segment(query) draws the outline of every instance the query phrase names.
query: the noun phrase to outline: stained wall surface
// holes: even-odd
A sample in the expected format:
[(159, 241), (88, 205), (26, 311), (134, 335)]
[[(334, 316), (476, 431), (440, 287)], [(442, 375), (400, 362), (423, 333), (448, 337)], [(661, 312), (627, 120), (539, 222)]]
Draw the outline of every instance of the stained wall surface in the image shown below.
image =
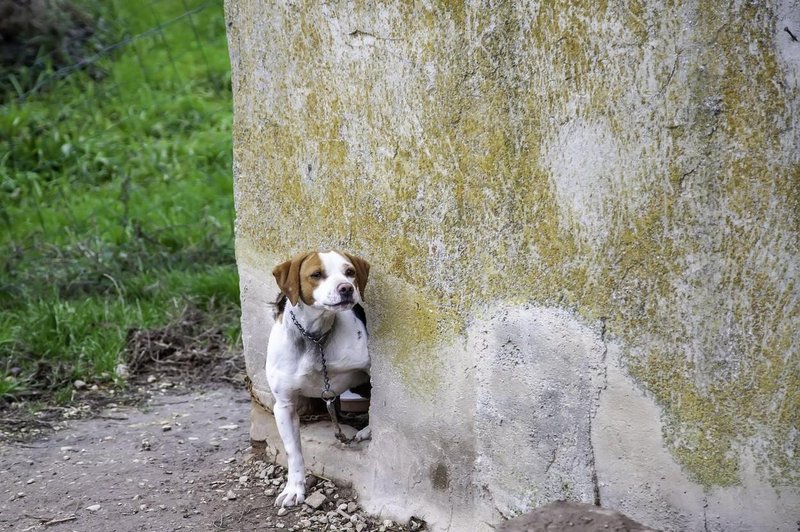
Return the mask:
[(421, 513), (438, 529), (482, 526), (559, 498), (601, 502), (651, 526), (671, 530), (796, 530), (800, 505), (800, 92), (800, 6), (797, 1), (497, 2), (310, 2), (227, 0), (226, 9), (233, 74), (237, 259), (241, 272), (246, 358), (257, 389), (269, 400), (261, 372), (270, 320), (266, 304), (277, 292), (269, 272), (274, 264), (303, 249), (345, 249), (368, 259), (374, 267), (366, 293), (373, 363), (373, 439), (360, 460), (370, 474), (349, 472), (369, 509), (398, 517)]

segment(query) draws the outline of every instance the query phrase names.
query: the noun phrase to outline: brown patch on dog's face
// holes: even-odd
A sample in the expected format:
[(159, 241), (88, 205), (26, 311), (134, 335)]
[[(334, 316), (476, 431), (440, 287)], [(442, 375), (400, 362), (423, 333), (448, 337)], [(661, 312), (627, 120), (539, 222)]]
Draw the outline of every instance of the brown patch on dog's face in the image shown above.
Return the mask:
[(370, 269), (370, 265), (366, 260), (348, 253), (341, 253), (339, 254), (346, 257), (350, 261), (354, 268), (356, 273), (355, 276), (356, 286), (363, 301), (364, 298), (364, 293), (368, 278)]
[(275, 267), (272, 272), (278, 286), (282, 293), (286, 295), (292, 305), (296, 305), (301, 298), (305, 304), (310, 304), (309, 300), (313, 302), (313, 287), (309, 289), (309, 285), (314, 282), (307, 279), (317, 270), (312, 270), (315, 264), (319, 265), (321, 270), (321, 262), (316, 252), (298, 254), (290, 260), (282, 263)]
[(314, 252), (307, 255), (300, 266), (300, 297), (305, 304), (309, 305), (313, 305), (315, 301), (313, 294), (318, 285), (326, 279), (326, 272), (318, 253)]

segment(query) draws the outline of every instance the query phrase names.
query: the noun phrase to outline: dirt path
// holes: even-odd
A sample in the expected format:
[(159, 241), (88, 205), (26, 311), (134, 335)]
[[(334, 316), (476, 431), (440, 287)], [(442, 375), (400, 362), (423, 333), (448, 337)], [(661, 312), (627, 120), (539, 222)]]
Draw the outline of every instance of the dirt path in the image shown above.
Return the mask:
[(31, 531), (42, 530), (91, 532), (256, 530), (350, 530), (357, 532), (425, 529), (422, 521), (402, 525), (380, 521), (360, 512), (354, 492), (309, 476), (309, 494), (325, 501), (314, 509), (307, 506), (280, 511), (272, 505), (286, 478), (284, 469), (261, 461), (250, 454), (248, 427), (249, 397), (244, 389), (221, 386), (208, 391), (177, 394), (166, 392), (151, 397), (138, 407), (107, 408), (92, 419), (68, 422), (65, 427), (27, 443), (0, 443), (0, 530)]
[[(108, 408), (96, 419), (73, 422), (66, 428), (28, 444), (6, 443), (0, 449), (0, 498), (0, 530), (83, 530), (87, 531), (182, 530), (210, 530), (221, 527), (232, 512), (258, 512), (258, 507), (267, 505), (269, 501), (225, 501), (224, 478), (249, 447), (246, 418), (248, 399), (245, 392), (223, 387), (206, 393), (153, 397), (141, 408)], [(45, 527), (44, 522), (75, 518)]]

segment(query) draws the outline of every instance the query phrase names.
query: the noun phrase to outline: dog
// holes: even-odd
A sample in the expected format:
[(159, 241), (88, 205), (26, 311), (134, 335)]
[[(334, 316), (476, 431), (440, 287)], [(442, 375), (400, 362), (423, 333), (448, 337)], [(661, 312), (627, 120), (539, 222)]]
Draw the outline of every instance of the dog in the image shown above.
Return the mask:
[[(302, 396), (329, 399), (349, 389), (370, 382), (370, 360), (367, 344), (366, 318), (361, 304), (370, 269), (368, 261), (349, 254), (330, 251), (302, 253), (275, 267), (272, 272), (281, 292), (275, 304), (275, 322), (269, 337), (266, 364), (266, 376), (275, 401), (273, 412), (288, 461), (288, 477), (286, 487), (276, 499), (275, 506), (291, 506), (303, 503), (305, 496), (305, 470), (301, 447), (297, 406)], [(371, 431), (368, 425), (356, 434), (354, 441), (371, 439)], [(325, 374), (318, 344), (322, 346), (329, 387), (326, 391)]]

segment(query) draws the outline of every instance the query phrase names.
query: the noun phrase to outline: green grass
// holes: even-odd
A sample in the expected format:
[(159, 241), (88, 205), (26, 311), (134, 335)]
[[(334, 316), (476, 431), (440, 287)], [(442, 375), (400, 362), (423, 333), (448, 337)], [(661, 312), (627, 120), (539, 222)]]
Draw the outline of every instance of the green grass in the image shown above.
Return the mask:
[[(92, 71), (80, 71), (42, 86), (42, 90), (0, 109), (0, 311), (0, 397), (13, 398), (33, 389), (55, 391), (58, 398), (76, 377), (90, 382), (112, 372), (121, 359), (128, 329), (160, 327), (176, 319), (188, 303), (207, 311), (209, 323), (226, 330), (233, 343), (237, 338), (238, 285), (232, 244), (231, 114), (230, 77), (221, 0), (207, 3), (190, 0), (157, 0), (153, 2), (105, 2), (88, 6), (91, 12), (102, 14), (105, 31), (123, 39), (164, 23), (163, 31), (147, 34), (95, 61)], [(192, 15), (165, 25), (191, 9), (203, 7)]]

